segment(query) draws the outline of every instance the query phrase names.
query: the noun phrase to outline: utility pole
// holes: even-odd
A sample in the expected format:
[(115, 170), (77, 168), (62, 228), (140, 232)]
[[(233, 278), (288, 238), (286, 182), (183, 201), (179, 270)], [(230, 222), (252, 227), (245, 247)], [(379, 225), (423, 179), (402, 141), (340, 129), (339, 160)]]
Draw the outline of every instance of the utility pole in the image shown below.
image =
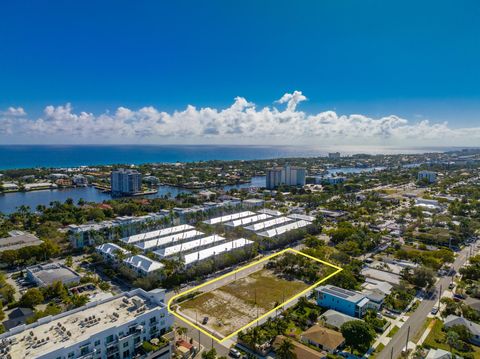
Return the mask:
[(438, 297), (438, 308), (440, 308), (440, 301), (442, 293), (442, 286), (440, 283), (440, 289)]
[[(199, 329), (198, 330), (198, 339), (199, 351), (201, 346), (200, 342), (200, 339), (201, 333)], [(195, 310), (195, 316), (196, 316), (195, 320), (197, 325), (198, 325), (198, 310)]]
[(406, 340), (405, 351), (406, 355), (408, 352), (408, 345), (410, 330), (410, 324), (407, 331), (407, 336)]

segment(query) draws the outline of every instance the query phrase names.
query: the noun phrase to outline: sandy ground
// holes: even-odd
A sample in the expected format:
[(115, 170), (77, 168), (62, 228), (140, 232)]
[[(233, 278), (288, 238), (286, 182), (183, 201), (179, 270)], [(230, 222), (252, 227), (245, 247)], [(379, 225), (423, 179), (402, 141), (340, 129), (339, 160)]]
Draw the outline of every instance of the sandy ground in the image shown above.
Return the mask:
[(226, 336), (255, 320), (259, 316), (267, 312), (309, 286), (302, 281), (290, 281), (279, 278), (270, 271), (266, 270), (261, 270), (246, 277), (239, 279), (219, 288), (201, 295), (193, 299), (180, 304), (181, 312), (187, 316), (201, 323), (204, 317), (209, 317), (208, 323), (204, 327)]

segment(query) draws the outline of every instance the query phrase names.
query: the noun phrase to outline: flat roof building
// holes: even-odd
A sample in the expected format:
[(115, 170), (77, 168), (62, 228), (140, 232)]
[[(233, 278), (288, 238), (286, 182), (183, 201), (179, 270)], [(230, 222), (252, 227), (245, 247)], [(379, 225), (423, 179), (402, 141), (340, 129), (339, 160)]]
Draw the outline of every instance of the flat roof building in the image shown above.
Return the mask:
[(266, 189), (274, 189), (281, 185), (292, 186), (304, 186), (306, 179), (306, 169), (301, 167), (293, 167), (289, 165), (286, 165), (282, 167), (276, 167), (267, 169), (266, 180)]
[(130, 195), (135, 194), (141, 192), (141, 187), (142, 179), (141, 175), (138, 171), (129, 169), (123, 169), (123, 168), (111, 172), (111, 191), (112, 195)]
[[(17, 359), (29, 358), (50, 359), (96, 358), (100, 359), (115, 358), (132, 358), (137, 354), (139, 348), (143, 342), (162, 335), (173, 323), (172, 315), (168, 313), (165, 301), (165, 292), (162, 288), (147, 292), (141, 289), (136, 289), (103, 300), (91, 302), (86, 305), (58, 315), (41, 318), (38, 322), (28, 325), (20, 325), (5, 333), (0, 335), (0, 353), (2, 358)], [(167, 359), (171, 357), (171, 348), (168, 344), (157, 358)]]
[(35, 246), (41, 245), (43, 242), (39, 238), (32, 234), (19, 231), (9, 231), (9, 237), (0, 238), (0, 252), (8, 250), (16, 250), (24, 247)]
[(80, 282), (81, 277), (78, 273), (71, 269), (65, 266), (58, 263), (48, 263), (50, 264), (37, 265), (26, 268), (27, 278), (38, 286), (43, 287), (49, 286), (56, 282), (60, 282), (64, 284), (75, 284)]

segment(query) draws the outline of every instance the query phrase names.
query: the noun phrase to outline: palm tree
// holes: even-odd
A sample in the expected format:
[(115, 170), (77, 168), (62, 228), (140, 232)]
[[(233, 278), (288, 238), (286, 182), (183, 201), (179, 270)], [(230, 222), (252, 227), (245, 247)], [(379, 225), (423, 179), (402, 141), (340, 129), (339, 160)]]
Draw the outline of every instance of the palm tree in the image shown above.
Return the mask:
[(449, 346), (451, 352), (452, 350), (452, 348), (459, 342), (460, 338), (459, 334), (456, 332), (452, 330), (451, 330), (447, 332), (446, 337), (446, 342)]
[(280, 344), (276, 350), (276, 357), (279, 359), (297, 359), (296, 355), (294, 351), (294, 346), (291, 340), (289, 339), (284, 339)]
[(188, 329), (184, 327), (180, 327), (176, 328), (176, 330), (177, 334), (181, 337), (187, 333)]

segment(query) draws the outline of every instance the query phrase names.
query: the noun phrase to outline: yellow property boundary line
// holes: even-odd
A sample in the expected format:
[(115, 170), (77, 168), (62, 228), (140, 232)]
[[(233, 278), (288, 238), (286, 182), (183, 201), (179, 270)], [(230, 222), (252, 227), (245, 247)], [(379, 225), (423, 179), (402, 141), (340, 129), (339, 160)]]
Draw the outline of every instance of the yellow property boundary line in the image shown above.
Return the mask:
[[(268, 316), (282, 307), (310, 291), (319, 285), (343, 270), (342, 268), (330, 263), (306, 254), (292, 248), (288, 248), (281, 251), (265, 257), (233, 271), (225, 274), (219, 277), (185, 291), (170, 298), (167, 305), (168, 311), (181, 320), (185, 322), (189, 325), (197, 329), (204, 334), (220, 343), (234, 336), (241, 331), (249, 327), (256, 322)], [(222, 338), (218, 338), (188, 319), (182, 316), (174, 310), (170, 309), (174, 300), (187, 294), (198, 290), (203, 287), (214, 283), (222, 279), (227, 277), (275, 257), (285, 253), (288, 251), (301, 255), (328, 266), (336, 269), (337, 270), (291, 298), (247, 324), (227, 336)]]

